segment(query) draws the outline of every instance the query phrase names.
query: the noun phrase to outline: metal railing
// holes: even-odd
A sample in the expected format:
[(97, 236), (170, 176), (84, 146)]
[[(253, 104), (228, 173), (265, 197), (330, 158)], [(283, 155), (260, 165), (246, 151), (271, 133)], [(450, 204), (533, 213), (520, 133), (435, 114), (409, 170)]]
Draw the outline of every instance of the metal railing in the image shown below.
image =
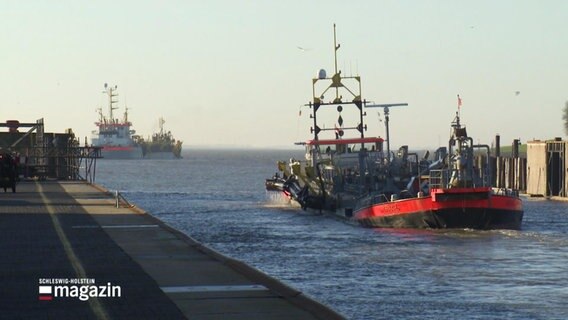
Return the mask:
[(116, 208), (124, 207), (127, 208), (131, 208), (135, 206), (131, 204), (130, 204), (126, 198), (117, 190), (115, 192), (115, 204)]
[(453, 170), (444, 169), (441, 169), (437, 170), (430, 170), (429, 181), (429, 185), (431, 189), (438, 188), (444, 188), (449, 185), (449, 180), (450, 178)]

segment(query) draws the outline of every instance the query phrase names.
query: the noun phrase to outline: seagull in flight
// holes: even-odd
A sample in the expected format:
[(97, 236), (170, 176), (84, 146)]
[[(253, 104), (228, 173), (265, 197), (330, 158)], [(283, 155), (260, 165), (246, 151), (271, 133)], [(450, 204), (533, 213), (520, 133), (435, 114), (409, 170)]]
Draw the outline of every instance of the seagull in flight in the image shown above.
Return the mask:
[(300, 46), (297, 46), (298, 49), (305, 52), (311, 50), (310, 48), (304, 48)]

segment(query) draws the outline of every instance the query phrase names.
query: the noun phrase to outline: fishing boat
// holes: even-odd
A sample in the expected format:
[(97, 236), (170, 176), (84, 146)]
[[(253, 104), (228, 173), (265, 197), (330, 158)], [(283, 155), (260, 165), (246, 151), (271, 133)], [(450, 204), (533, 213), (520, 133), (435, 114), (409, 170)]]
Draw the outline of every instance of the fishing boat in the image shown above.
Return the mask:
[(126, 108), (122, 119), (114, 118), (114, 110), (119, 109), (116, 105), (118, 101), (117, 86), (109, 86), (105, 83), (104, 88), (104, 92), (108, 97), (109, 111), (108, 116), (104, 116), (102, 112), (102, 108), (98, 108), (99, 117), (99, 121), (95, 122), (98, 129), (93, 131), (93, 136), (91, 140), (93, 146), (101, 147), (101, 154), (104, 159), (142, 159), (142, 148), (139, 142), (140, 137), (135, 135), (136, 131), (131, 129), (132, 124), (128, 119), (128, 108)]
[[(313, 139), (298, 144), (306, 148), (305, 160), (278, 161), (278, 173), (265, 181), (266, 190), (279, 192), (305, 209), (331, 212), (367, 227), (418, 228), (520, 229), (523, 215), (522, 203), (517, 191), (508, 189), (495, 189), (491, 187), (490, 148), (486, 145), (475, 145), (460, 122), (459, 108), (452, 124), (452, 133), (448, 146), (437, 148), (432, 160), (428, 151), (421, 157), (404, 145), (395, 152), (391, 151), (389, 122), (391, 108), (409, 105), (405, 103), (372, 104), (361, 98), (361, 80), (359, 76), (343, 77), (337, 67), (337, 52), (339, 47), (334, 26), (335, 73), (329, 78), (323, 68), (312, 81), (313, 99), (307, 105), (311, 110)], [(367, 127), (365, 120), (368, 108), (381, 108), (383, 112), (386, 137), (365, 137)], [(336, 123), (331, 126), (322, 126), (319, 121), (321, 112), (333, 112), (334, 108), (338, 114)], [(349, 118), (359, 120), (351, 125), (345, 123), (343, 116), (349, 109), (354, 113)], [(330, 138), (322, 137), (325, 133), (335, 135)], [(324, 99), (331, 90), (332, 99)], [(348, 138), (347, 133), (356, 133)]]

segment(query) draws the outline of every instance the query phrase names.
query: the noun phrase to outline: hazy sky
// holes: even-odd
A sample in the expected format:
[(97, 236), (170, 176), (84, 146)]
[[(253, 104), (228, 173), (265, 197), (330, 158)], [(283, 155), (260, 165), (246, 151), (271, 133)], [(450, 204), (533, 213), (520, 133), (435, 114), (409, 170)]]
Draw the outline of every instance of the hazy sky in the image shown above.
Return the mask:
[[(459, 93), (463, 100), (462, 119), (476, 142), (491, 144), (495, 133), (501, 133), (503, 146), (518, 137), (523, 141), (563, 136), (562, 109), (568, 97), (568, 1), (379, 1), (235, 1), (122, 1), (118, 0), (20, 1), (0, 0), (0, 64), (0, 91), (1, 121), (12, 119), (28, 122), (44, 117), (47, 131), (61, 131), (71, 127), (82, 140), (95, 129), (96, 107), (108, 108), (102, 92), (104, 83), (118, 86), (120, 106), (129, 106), (131, 120), (137, 133), (147, 136), (157, 129), (159, 116), (165, 117), (167, 128), (186, 145), (215, 146), (292, 147), (293, 142), (309, 139), (310, 122), (308, 108), (298, 116), (300, 106), (308, 102), (312, 96), (311, 80), (322, 67), (331, 75), (333, 68), (333, 23), (337, 23), (337, 34), (340, 45), (338, 63), (344, 74), (362, 76), (363, 98), (379, 103), (408, 102), (409, 106), (391, 110), (391, 145), (409, 144), (411, 148), (446, 144)], [(368, 136), (385, 135), (376, 110), (368, 110), (366, 120), (369, 126)], [(334, 127), (332, 118), (325, 126)]]

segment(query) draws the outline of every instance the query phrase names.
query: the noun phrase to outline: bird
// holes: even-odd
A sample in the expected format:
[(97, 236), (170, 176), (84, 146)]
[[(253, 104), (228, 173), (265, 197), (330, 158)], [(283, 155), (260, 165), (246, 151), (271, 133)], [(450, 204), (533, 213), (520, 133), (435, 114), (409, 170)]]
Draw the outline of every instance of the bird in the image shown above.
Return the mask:
[(298, 49), (305, 52), (306, 51), (308, 51), (312, 49), (306, 48), (304, 48), (300, 46), (297, 46)]
[(520, 91), (515, 91), (515, 95), (517, 96), (520, 95)]

